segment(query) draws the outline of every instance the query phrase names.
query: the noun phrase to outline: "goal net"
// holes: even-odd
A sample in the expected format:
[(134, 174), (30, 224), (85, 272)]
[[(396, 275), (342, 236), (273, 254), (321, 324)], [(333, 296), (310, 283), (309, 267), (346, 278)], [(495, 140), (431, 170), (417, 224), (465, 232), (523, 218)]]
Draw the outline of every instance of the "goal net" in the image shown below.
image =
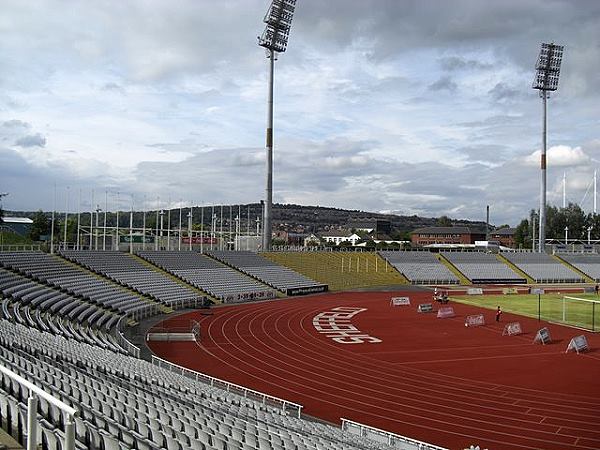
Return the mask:
[(594, 331), (600, 326), (600, 301), (588, 298), (584, 298), (573, 296), (564, 296), (559, 301), (555, 302), (550, 309), (549, 314), (551, 319), (569, 325), (576, 327)]

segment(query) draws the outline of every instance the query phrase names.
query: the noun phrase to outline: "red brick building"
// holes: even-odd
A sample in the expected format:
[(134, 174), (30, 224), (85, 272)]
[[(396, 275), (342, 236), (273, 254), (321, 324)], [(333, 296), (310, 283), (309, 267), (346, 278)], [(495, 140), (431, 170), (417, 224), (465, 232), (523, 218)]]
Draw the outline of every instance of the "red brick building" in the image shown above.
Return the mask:
[(411, 234), (411, 241), (414, 246), (424, 246), (434, 244), (473, 244), (477, 241), (481, 241), (486, 239), (486, 235), (484, 231), (476, 230), (471, 230), (469, 227), (458, 226), (454, 227), (435, 227), (421, 228), (414, 230)]
[(504, 228), (492, 231), (490, 234), (490, 240), (498, 241), (500, 245), (506, 247), (515, 248), (515, 242), (514, 237), (516, 229), (514, 228)]

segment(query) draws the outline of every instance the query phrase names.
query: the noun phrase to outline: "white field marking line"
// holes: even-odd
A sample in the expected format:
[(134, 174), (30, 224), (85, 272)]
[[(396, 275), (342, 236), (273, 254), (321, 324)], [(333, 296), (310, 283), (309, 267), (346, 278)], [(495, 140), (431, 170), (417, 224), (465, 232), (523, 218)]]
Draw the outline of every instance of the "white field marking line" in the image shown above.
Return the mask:
[(559, 352), (555, 353), (534, 353), (514, 355), (504, 355), (490, 356), (474, 357), (464, 358), (444, 359), (421, 361), (405, 361), (392, 364), (399, 365), (427, 364), (429, 364), (452, 362), (476, 361), (481, 360), (509, 359), (526, 357), (545, 356), (554, 354), (556, 355), (563, 354), (563, 352)]
[[(393, 367), (394, 363), (375, 360), (376, 362), (374, 370), (379, 374), (381, 370), (381, 365), (388, 365)], [(357, 354), (345, 349), (340, 350), (345, 354), (349, 354), (349, 358), (355, 366)], [(597, 403), (588, 401), (584, 402), (573, 400), (571, 395), (567, 395), (567, 401), (588, 404), (592, 405), (596, 408)], [(507, 388), (514, 389), (527, 389), (525, 388), (520, 388), (512, 386), (506, 386), (496, 384), (491, 384), (495, 389), (499, 386), (503, 386), (503, 390)], [(547, 391), (534, 390), (537, 394), (552, 395), (552, 399), (556, 398), (556, 393), (551, 394)], [(426, 371), (427, 377), (435, 379), (437, 383), (439, 380), (439, 376), (432, 375), (432, 371)], [(472, 380), (461, 378), (465, 383), (472, 387), (474, 382), (479, 382)], [(361, 352), (360, 356), (364, 359), (373, 359)], [(337, 352), (339, 353), (340, 349), (330, 344), (328, 347), (335, 347)], [(306, 330), (304, 327), (303, 322), (301, 322), (301, 326), (306, 334)], [(322, 349), (323, 346), (319, 340), (319, 349)], [(484, 382), (479, 383), (490, 386), (490, 383)], [(423, 372), (418, 369), (414, 368), (415, 371)], [(451, 377), (455, 379), (461, 377)], [(530, 389), (527, 391), (531, 392), (533, 390)], [(565, 405), (556, 405), (562, 407)], [(364, 365), (360, 366), (364, 368)], [(310, 333), (307, 335), (311, 336)]]
[[(499, 387), (498, 385), (494, 385), (494, 389), (498, 389)], [(469, 380), (469, 383), (472, 384), (473, 382), (473, 380)], [(510, 386), (510, 388), (514, 389), (514, 386)], [(427, 372), (428, 376), (430, 375), (430, 372)], [(354, 354), (352, 354), (353, 356), (354, 359)], [(568, 400), (571, 401), (572, 403), (572, 400)], [(485, 383), (488, 384), (490, 383)], [(544, 393), (546, 393), (545, 391)]]
[[(281, 335), (282, 333), (282, 336), (285, 340), (285, 334), (280, 332)], [(536, 414), (536, 416), (541, 416), (538, 414)], [(263, 324), (263, 330), (264, 328), (264, 322)], [(561, 405), (561, 407), (564, 407), (564, 405)], [(522, 419), (522, 420), (526, 422), (526, 420)], [(288, 322), (289, 324), (289, 319)], [(322, 370), (322, 365), (321, 368)], [(446, 405), (445, 407), (447, 407)]]
[[(258, 316), (256, 315), (254, 315), (252, 319), (253, 320), (257, 320)], [(330, 385), (326, 385), (326, 389), (330, 389)], [(347, 399), (347, 396), (344, 396), (343, 399)], [(324, 393), (328, 391), (326, 391), (319, 391)], [(361, 402), (360, 402), (361, 404), (365, 404), (367, 403)], [(520, 420), (525, 422), (527, 422), (524, 420)], [(380, 409), (384, 409), (382, 408), (377, 408)], [(375, 405), (371, 405), (369, 406), (373, 406)], [(251, 364), (246, 363), (249, 365)], [(328, 394), (332, 395), (331, 393)], [(279, 369), (280, 371), (282, 370), (280, 369)], [(315, 373), (314, 373), (312, 374), (317, 374)], [(448, 408), (447, 405), (446, 408)], [(474, 419), (472, 419), (470, 420), (474, 420)], [(275, 375), (274, 373), (273, 375)]]
[[(538, 433), (552, 433), (550, 432), (539, 432), (538, 430)], [(555, 425), (551, 425), (552, 428), (554, 428), (557, 426)], [(278, 318), (278, 322), (281, 318), (281, 317), (280, 315)], [(263, 326), (264, 329), (264, 320), (262, 324)], [(288, 321), (288, 325), (290, 321), (290, 319), (289, 318)], [(512, 427), (514, 428), (518, 428), (520, 427)], [(486, 423), (490, 423), (492, 422), (488, 422)], [(551, 441), (549, 442), (553, 442), (555, 441)], [(519, 428), (521, 429), (523, 429), (523, 428)], [(565, 444), (568, 445), (570, 444)], [(495, 421), (494, 423), (496, 423)], [(533, 440), (535, 440), (534, 438)], [(564, 445), (563, 443), (562, 445)]]
[[(509, 386), (496, 383), (494, 384), (481, 380), (471, 380), (461, 377), (451, 375), (443, 374), (436, 374), (439, 376), (445, 377), (446, 379), (450, 379), (461, 380), (473, 383), (474, 382), (481, 384), (485, 384), (490, 385), (497, 387), (516, 389), (521, 391), (541, 393), (545, 394), (549, 394), (549, 392), (530, 388), (526, 388), (514, 386)], [(569, 394), (553, 393), (554, 396), (558, 395), (567, 397), (569, 401), (581, 403), (590, 403), (596, 405), (598, 403), (582, 400), (574, 400), (571, 398), (575, 395), (583, 398), (584, 394)], [(419, 369), (415, 367), (413, 371), (423, 371), (423, 369)], [(365, 358), (369, 358), (369, 355), (361, 355)], [(523, 336), (514, 336), (516, 337), (520, 337), (524, 339), (526, 338)], [(586, 356), (591, 357), (593, 356), (586, 354), (582, 354)], [(424, 372), (432, 373), (426, 370)], [(593, 357), (594, 360), (598, 358)]]
[(600, 330), (593, 331), (593, 330), (583, 327), (577, 326), (577, 325), (560, 322), (552, 321), (548, 321), (548, 323), (555, 325), (563, 326), (569, 328), (577, 329), (578, 330), (583, 331), (594, 334), (599, 333), (600, 333)]
[[(385, 355), (386, 354), (397, 354), (418, 353), (429, 352), (444, 351), (448, 351), (448, 348), (443, 348), (439, 347), (435, 348), (430, 347), (423, 349), (404, 350), (382, 351), (369, 351), (369, 354)], [(531, 342), (527, 343), (523, 343), (503, 345), (479, 346), (453, 347), (449, 350), (476, 350), (484, 348), (487, 349), (497, 349), (523, 347), (531, 347)]]
[[(456, 434), (460, 436), (471, 436), (469, 435), (464, 435), (464, 434), (449, 432), (452, 434)], [(518, 447), (524, 447), (522, 446), (517, 444)], [(445, 432), (448, 433), (447, 429)], [(407, 422), (402, 422), (405, 423)], [(441, 429), (440, 431), (442, 431)], [(515, 436), (514, 434), (513, 436)], [(566, 445), (568, 445), (567, 443)]]
[[(543, 432), (537, 431), (537, 433), (548, 433), (553, 434), (550, 432)], [(516, 427), (512, 426), (514, 428), (521, 429), (525, 429), (521, 427)], [(551, 425), (552, 428), (554, 428), (557, 426), (555, 425)], [(281, 318), (281, 316), (278, 316), (278, 322)], [(538, 440), (540, 439), (531, 438), (530, 439), (534, 440)], [(255, 320), (257, 316), (253, 316), (255, 317), (251, 320)], [(264, 329), (264, 319), (262, 323)], [(495, 422), (485, 422), (488, 423), (497, 423)], [(288, 325), (290, 320), (291, 319), (288, 319)], [(553, 441), (547, 441), (550, 442), (555, 442)], [(410, 415), (413, 416), (415, 415)], [(479, 420), (474, 420), (477, 421)]]

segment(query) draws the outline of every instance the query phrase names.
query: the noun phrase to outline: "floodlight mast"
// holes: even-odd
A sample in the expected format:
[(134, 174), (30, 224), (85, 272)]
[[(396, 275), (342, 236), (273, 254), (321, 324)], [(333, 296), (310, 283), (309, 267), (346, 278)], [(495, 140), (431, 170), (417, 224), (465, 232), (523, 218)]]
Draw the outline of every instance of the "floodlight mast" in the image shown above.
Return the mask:
[(266, 27), (259, 39), (259, 45), (266, 49), (269, 61), (268, 94), (267, 128), (266, 133), (267, 171), (265, 207), (263, 217), (263, 226), (262, 247), (264, 251), (269, 251), (271, 247), (272, 209), (273, 174), (273, 95), (274, 73), (274, 63), (277, 53), (285, 52), (287, 47), (288, 39), (296, 3), (296, 0), (272, 0), (264, 20)]
[(547, 99), (549, 96), (548, 91), (557, 91), (564, 46), (553, 44), (542, 43), (536, 66), (536, 73), (532, 87), (539, 90), (540, 97), (542, 98), (543, 112), (542, 146), (541, 157), (541, 171), (539, 227), (539, 236), (538, 249), (540, 253), (545, 251), (546, 198), (546, 161), (547, 139)]

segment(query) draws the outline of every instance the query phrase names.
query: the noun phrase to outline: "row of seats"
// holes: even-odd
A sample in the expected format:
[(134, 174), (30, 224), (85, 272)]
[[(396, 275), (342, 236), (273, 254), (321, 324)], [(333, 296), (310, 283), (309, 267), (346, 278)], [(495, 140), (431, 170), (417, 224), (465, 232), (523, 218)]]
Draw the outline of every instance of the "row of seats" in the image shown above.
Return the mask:
[[(200, 449), (240, 450), (259, 449), (265, 450), (390, 449), (387, 445), (345, 432), (336, 427), (288, 416), (281, 409), (231, 393), (158, 367), (146, 361), (16, 324), (0, 319), (0, 364), (29, 379), (56, 397), (78, 409), (75, 425), (76, 448), (94, 450), (177, 450)], [(0, 417), (6, 418), (17, 428), (23, 425), (27, 393), (3, 374), (0, 386)], [(61, 450), (59, 442), (64, 432), (64, 417), (55, 407), (42, 400), (38, 412), (38, 421), (41, 425), (41, 437), (48, 450)]]
[(430, 252), (406, 251), (381, 251), (378, 253), (409, 280), (412, 284), (459, 284), (459, 279)]
[(280, 265), (253, 252), (247, 251), (213, 251), (208, 253), (211, 256), (285, 293), (290, 290), (321, 287), (325, 290), (326, 286), (288, 268)]
[(192, 303), (199, 299), (200, 295), (192, 289), (171, 279), (165, 274), (153, 269), (130, 254), (117, 251), (65, 251), (60, 254), (66, 258), (77, 263), (90, 270), (102, 275), (139, 293), (153, 298), (169, 306), (181, 304)]
[(466, 277), (474, 283), (525, 283), (527, 280), (520, 276), (509, 267), (497, 259), (495, 255), (483, 252), (442, 252), (441, 254), (459, 270)]
[(573, 266), (597, 282), (600, 282), (600, 254), (575, 254), (561, 253), (559, 256)]
[(143, 251), (138, 253), (139, 256), (168, 272), (195, 286), (214, 297), (224, 302), (237, 301), (242, 301), (246, 299), (263, 299), (276, 297), (275, 291), (269, 287), (205, 255), (199, 253), (186, 251)]
[(521, 252), (502, 252), (501, 255), (533, 279), (537, 283), (583, 282), (585, 281), (581, 276), (564, 265), (551, 256), (545, 253)]
[(121, 287), (72, 264), (56, 256), (40, 252), (22, 252), (8, 253), (0, 252), (0, 266), (21, 273), (38, 282), (58, 289), (70, 295), (82, 298), (104, 308), (113, 310), (123, 314), (132, 314), (147, 308), (148, 302), (145, 298)]

